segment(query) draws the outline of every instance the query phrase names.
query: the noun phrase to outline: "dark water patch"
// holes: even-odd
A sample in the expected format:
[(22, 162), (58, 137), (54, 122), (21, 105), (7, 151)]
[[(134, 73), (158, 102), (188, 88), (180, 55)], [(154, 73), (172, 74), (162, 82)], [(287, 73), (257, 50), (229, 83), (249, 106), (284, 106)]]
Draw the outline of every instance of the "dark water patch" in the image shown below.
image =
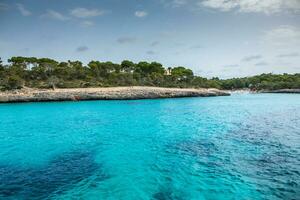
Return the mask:
[(170, 145), (167, 147), (170, 151), (175, 153), (177, 154), (181, 154), (193, 156), (203, 156), (201, 157), (211, 156), (219, 151), (216, 144), (211, 141), (205, 140), (188, 140), (190, 141), (185, 141), (178, 143), (177, 143), (174, 145)]
[(300, 168), (300, 163), (295, 161), (296, 159), (294, 155), (290, 155), (288, 151), (274, 152), (271, 151), (270, 153), (266, 153), (253, 159), (248, 161), (248, 165), (253, 167), (252, 171), (252, 175), (258, 179), (264, 181), (269, 180), (272, 184), (267, 186), (260, 183), (261, 187), (264, 187), (266, 191), (280, 198), (285, 199), (296, 199), (296, 197), (300, 197), (300, 176), (299, 172)]
[(154, 193), (152, 196), (152, 200), (183, 200), (187, 199), (184, 194), (177, 191), (173, 188), (168, 186), (169, 187), (161, 187), (158, 192)]
[(160, 191), (158, 192), (153, 195), (153, 199), (156, 200), (172, 200), (172, 193), (169, 191)]
[(97, 164), (94, 160), (94, 153), (83, 151), (77, 151), (75, 152), (71, 152), (55, 158), (46, 165), (39, 168), (26, 168), (15, 166), (10, 166), (4, 165), (0, 166), (0, 198), (30, 199), (46, 199), (58, 194), (60, 194), (67, 190), (72, 188), (74, 185), (100, 171), (100, 175), (97, 177), (97, 181), (100, 182), (110, 177), (105, 173), (100, 164)]
[(161, 191), (160, 191), (154, 194), (153, 196), (153, 200), (182, 200), (182, 198), (176, 197), (172, 192), (172, 191), (167, 190), (163, 190)]
[[(201, 140), (188, 140), (168, 146), (167, 149), (168, 153), (174, 154), (176, 156), (180, 156), (183, 160), (180, 162), (185, 163), (184, 159), (191, 159), (201, 167), (202, 172), (205, 172), (206, 175), (212, 174), (216, 175), (217, 174), (224, 174), (226, 169), (226, 173), (231, 173), (223, 166), (227, 163), (230, 163), (230, 157), (222, 154), (223, 150), (222, 152), (218, 145), (213, 139), (209, 140), (203, 139)], [(189, 173), (196, 173), (194, 168), (190, 168)]]
[[(213, 178), (217, 178), (218, 176), (222, 176), (222, 174), (231, 174), (230, 169), (226, 168), (226, 163), (231, 163), (230, 157), (226, 155), (223, 155), (223, 151), (219, 148), (219, 144), (217, 144), (213, 139), (209, 140), (204, 139), (200, 140), (188, 140), (173, 144), (167, 146), (166, 150), (168, 154), (172, 154), (176, 156), (180, 156), (183, 160), (180, 162), (185, 164), (185, 160), (192, 160), (195, 162), (192, 164), (198, 164), (199, 168), (201, 168), (201, 173), (205, 173), (205, 176), (213, 176)], [(173, 165), (184, 170), (188, 171), (188, 173), (199, 176), (201, 175), (197, 169), (194, 169), (191, 165), (189, 170), (186, 170), (186, 166), (182, 166), (177, 162)]]
[[(236, 170), (244, 177), (248, 177), (252, 183), (256, 185), (257, 191), (259, 191), (265, 199), (299, 199), (300, 195), (300, 152), (297, 148), (298, 144), (292, 141), (295, 135), (299, 135), (299, 127), (294, 123), (289, 123), (292, 121), (296, 121), (291, 118), (287, 122), (284, 118), (291, 113), (284, 113), (285, 115), (281, 113), (275, 113), (270, 117), (259, 116), (259, 118), (251, 118), (246, 121), (236, 130), (230, 131), (226, 136), (226, 140), (235, 142), (231, 149), (238, 155)], [(243, 166), (245, 167), (240, 167), (237, 165)]]

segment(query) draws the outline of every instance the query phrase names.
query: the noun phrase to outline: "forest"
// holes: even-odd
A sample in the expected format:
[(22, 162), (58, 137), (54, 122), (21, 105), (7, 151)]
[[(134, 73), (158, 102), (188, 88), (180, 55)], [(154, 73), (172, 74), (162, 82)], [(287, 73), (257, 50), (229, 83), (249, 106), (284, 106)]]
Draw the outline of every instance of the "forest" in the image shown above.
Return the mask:
[(181, 66), (165, 68), (162, 64), (155, 62), (148, 63), (144, 61), (136, 63), (128, 60), (123, 60), (120, 64), (109, 62), (91, 61), (86, 65), (79, 61), (71, 61), (61, 62), (48, 58), (24, 57), (11, 57), (5, 65), (0, 58), (0, 90), (7, 90), (20, 89), (25, 87), (34, 88), (74, 88), (97, 87), (128, 86), (146, 86), (169, 87), (174, 87), (185, 88), (189, 87), (198, 88), (214, 88), (230, 90), (239, 89), (264, 90), (291, 89), (300, 89), (300, 73), (294, 74), (271, 74), (271, 73), (242, 78), (222, 79), (215, 77), (210, 79), (195, 75), (192, 70)]

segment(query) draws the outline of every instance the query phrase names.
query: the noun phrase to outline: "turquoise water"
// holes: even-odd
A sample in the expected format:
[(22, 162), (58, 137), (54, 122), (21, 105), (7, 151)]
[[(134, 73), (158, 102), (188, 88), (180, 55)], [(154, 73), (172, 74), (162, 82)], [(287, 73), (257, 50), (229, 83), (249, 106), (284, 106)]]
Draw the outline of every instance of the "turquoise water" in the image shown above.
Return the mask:
[(0, 104), (0, 199), (150, 199), (182, 200), (190, 199), (297, 199), (300, 195), (300, 95), (292, 94), (241, 94), (228, 97), (194, 98), (124, 101), (97, 101), (41, 103)]

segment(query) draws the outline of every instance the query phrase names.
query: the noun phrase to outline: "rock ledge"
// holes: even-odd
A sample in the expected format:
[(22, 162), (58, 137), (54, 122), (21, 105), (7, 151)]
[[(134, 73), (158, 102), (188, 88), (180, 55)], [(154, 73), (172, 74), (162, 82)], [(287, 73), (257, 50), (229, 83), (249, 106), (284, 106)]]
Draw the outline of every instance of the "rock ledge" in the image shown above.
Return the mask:
[(120, 87), (98, 88), (86, 88), (64, 89), (57, 89), (53, 90), (47, 89), (34, 89), (28, 88), (20, 90), (16, 90), (3, 92), (0, 92), (0, 103), (21, 102), (32, 102), (55, 101), (68, 101), (91, 100), (122, 100), (145, 99), (170, 98), (187, 97), (200, 97), (223, 96), (229, 96), (230, 94), (226, 92), (216, 89), (191, 89), (171, 88), (149, 87), (133, 86), (135, 87)]

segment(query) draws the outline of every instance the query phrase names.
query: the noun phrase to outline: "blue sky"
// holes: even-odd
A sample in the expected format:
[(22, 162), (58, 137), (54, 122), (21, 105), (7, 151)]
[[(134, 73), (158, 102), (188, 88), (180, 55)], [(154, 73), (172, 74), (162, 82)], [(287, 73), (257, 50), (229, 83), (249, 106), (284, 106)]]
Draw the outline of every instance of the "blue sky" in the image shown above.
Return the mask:
[(59, 60), (80, 60), (86, 63), (91, 60), (120, 62), (126, 58), (136, 62), (144, 60), (161, 62), (165, 67), (184, 66), (191, 68), (196, 74), (208, 77), (217, 76), (224, 78), (239, 76), (244, 76), (270, 72), (277, 73), (300, 73), (300, 0), (294, 0), (138, 0), (25, 0), (0, 0), (0, 55), (3, 61), (12, 56), (24, 56), (47, 57)]

